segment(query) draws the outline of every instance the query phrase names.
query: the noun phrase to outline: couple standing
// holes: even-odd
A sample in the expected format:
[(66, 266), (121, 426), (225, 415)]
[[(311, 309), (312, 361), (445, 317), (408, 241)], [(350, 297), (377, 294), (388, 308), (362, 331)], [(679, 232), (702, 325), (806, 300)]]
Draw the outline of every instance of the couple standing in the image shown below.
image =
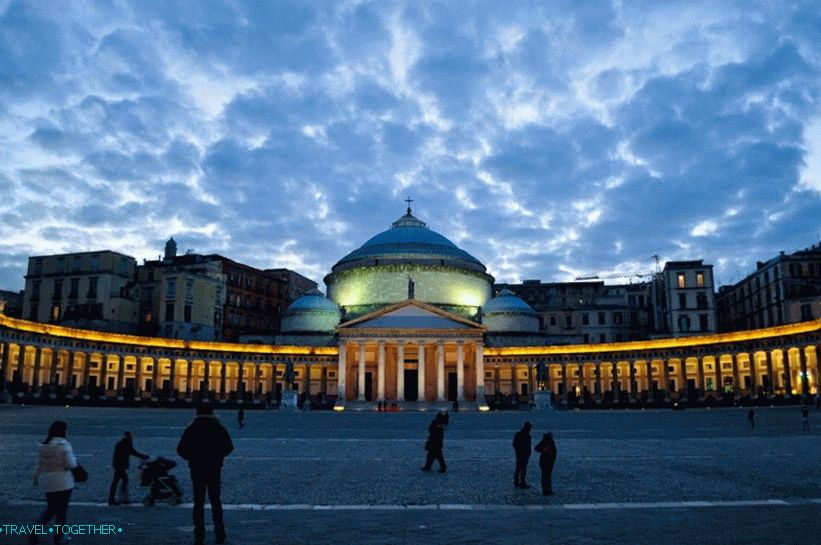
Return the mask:
[[(521, 430), (514, 435), (513, 446), (516, 457), (516, 466), (514, 476), (514, 486), (523, 489), (530, 488), (525, 479), (527, 467), (531, 453), (531, 440), (530, 431), (532, 427), (531, 422), (525, 422)], [(552, 434), (549, 432), (544, 434), (543, 438), (533, 450), (540, 453), (539, 463), (541, 471), (541, 478), (542, 492), (544, 496), (552, 495), (552, 472), (557, 453), (556, 446)]]

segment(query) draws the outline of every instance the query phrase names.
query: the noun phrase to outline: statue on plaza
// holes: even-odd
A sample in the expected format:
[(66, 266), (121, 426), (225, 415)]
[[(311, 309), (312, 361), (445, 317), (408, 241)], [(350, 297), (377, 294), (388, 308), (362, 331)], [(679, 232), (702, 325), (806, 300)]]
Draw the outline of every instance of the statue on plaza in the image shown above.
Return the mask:
[(415, 284), (411, 277), (409, 275), (408, 280), (408, 299), (414, 299), (415, 297)]
[(284, 374), (284, 381), (286, 386), (288, 390), (293, 390), (293, 386), (295, 378), (293, 364), (290, 360), (286, 364), (286, 368)]
[(548, 380), (548, 374), (547, 367), (544, 361), (538, 363), (536, 376), (537, 380), (537, 386), (538, 390), (545, 390)]

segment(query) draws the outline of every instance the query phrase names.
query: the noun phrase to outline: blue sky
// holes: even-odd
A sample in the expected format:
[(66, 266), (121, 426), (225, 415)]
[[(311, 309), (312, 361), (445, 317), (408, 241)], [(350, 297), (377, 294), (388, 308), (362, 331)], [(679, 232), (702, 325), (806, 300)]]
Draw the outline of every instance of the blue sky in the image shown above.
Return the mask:
[(410, 194), (418, 217), (481, 260), (498, 280), (568, 280), (576, 276), (653, 270), (653, 259), (703, 259), (715, 265), (719, 283), (735, 282), (762, 260), (819, 242), (821, 232), (821, 8), (813, 2), (413, 2), (176, 2), (172, 1), (0, 2), (0, 288), (21, 289), (28, 255), (113, 248), (141, 259), (156, 257), (171, 234), (185, 251), (218, 252), (258, 267), (290, 267), (319, 281), (337, 260), (399, 217)]

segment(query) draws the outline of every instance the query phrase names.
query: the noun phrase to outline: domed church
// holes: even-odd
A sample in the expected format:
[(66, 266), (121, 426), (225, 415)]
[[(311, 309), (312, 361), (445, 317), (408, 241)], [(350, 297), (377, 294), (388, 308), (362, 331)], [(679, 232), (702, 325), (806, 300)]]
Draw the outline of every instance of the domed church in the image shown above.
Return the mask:
[[(538, 331), (538, 318), (529, 306), (510, 292), (504, 292), (499, 299), (492, 299), (493, 278), (481, 262), (414, 216), (409, 205), (405, 214), (394, 222), (390, 228), (377, 234), (338, 261), (324, 280), (327, 287), (327, 299), (316, 292), (301, 297), (287, 309), (277, 343), (318, 346), (336, 344), (339, 348), (337, 403), (395, 400), (402, 402), (441, 403), (457, 399), (461, 402), (483, 404), (483, 346), (497, 331), (510, 345), (510, 336), (532, 335)], [(484, 308), (490, 310), (483, 325)]]

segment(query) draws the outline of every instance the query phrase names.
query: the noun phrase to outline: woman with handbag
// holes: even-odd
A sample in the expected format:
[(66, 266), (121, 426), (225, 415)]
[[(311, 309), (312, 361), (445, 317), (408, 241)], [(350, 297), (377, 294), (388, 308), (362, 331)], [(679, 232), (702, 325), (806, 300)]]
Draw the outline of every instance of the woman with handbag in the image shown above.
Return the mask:
[[(66, 515), (71, 493), (75, 486), (75, 481), (72, 470), (78, 467), (71, 445), (66, 439), (67, 423), (58, 420), (53, 422), (49, 428), (47, 437), (39, 447), (39, 457), (37, 469), (33, 477), (33, 484), (36, 486), (41, 483), (46, 495), (47, 506), (37, 521), (37, 524), (45, 525), (53, 516), (58, 524), (62, 525), (66, 523)], [(62, 539), (62, 532), (54, 532), (54, 543), (59, 544)], [(37, 534), (30, 534), (29, 542), (33, 544), (38, 543)]]

